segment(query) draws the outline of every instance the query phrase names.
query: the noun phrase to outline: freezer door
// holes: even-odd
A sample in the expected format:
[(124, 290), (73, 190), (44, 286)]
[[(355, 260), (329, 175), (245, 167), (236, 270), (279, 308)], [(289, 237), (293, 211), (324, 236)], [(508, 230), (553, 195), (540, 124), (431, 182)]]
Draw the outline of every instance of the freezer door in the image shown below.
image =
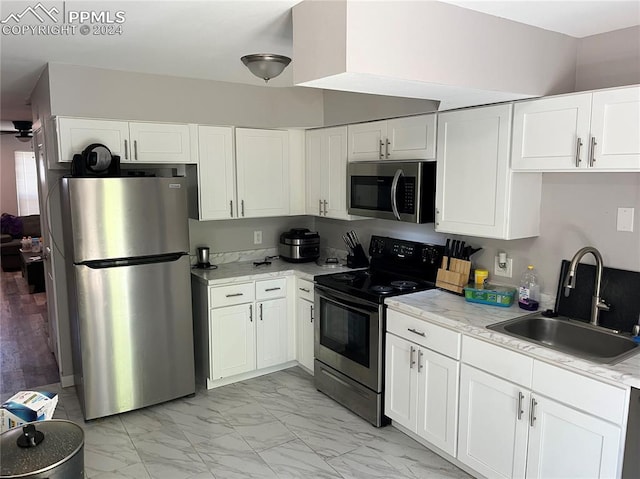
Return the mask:
[(189, 252), (187, 208), (187, 186), (184, 178), (130, 177), (118, 178), (62, 178), (63, 213), (66, 254), (71, 256), (73, 264), (92, 260), (146, 256), (175, 252)]
[(77, 328), (74, 335), (74, 358), (76, 383), (86, 419), (97, 418), (143, 407), (195, 393), (194, 360), (189, 257), (183, 256), (171, 262), (93, 269), (85, 265), (74, 265), (77, 309), (73, 307), (72, 328)]

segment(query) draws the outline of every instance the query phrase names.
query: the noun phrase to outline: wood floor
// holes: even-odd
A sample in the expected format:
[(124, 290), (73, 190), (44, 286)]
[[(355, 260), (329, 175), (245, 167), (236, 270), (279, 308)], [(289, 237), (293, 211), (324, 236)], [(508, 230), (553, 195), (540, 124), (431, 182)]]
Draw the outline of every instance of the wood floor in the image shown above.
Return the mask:
[(5, 397), (19, 391), (59, 382), (58, 368), (53, 354), (47, 344), (48, 331), (46, 293), (29, 294), (28, 286), (20, 271), (14, 272), (1, 271), (0, 304), (0, 394)]

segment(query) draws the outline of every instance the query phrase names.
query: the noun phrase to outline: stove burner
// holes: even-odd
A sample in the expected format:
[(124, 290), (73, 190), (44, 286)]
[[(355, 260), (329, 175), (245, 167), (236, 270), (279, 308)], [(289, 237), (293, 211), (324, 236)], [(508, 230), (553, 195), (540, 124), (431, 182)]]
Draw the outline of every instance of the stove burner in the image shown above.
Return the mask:
[(341, 282), (350, 282), (355, 280), (356, 279), (356, 275), (348, 273), (341, 273), (333, 276), (334, 279)]
[(370, 290), (376, 293), (381, 294), (390, 293), (394, 291), (394, 288), (390, 286), (380, 285), (375, 285), (370, 288)]
[(418, 283), (411, 281), (401, 280), (403, 281), (393, 281), (389, 284), (394, 287), (400, 290), (415, 289), (418, 285)]

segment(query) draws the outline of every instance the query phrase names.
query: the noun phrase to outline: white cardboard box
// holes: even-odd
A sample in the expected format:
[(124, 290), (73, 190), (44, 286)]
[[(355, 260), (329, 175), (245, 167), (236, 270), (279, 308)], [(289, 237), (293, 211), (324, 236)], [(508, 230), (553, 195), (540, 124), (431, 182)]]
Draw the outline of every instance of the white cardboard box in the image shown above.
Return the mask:
[(24, 391), (20, 391), (2, 404), (0, 407), (0, 432), (4, 432), (9, 429), (16, 427), (29, 422), (52, 419), (53, 415), (58, 402), (58, 397), (56, 393), (48, 392)]

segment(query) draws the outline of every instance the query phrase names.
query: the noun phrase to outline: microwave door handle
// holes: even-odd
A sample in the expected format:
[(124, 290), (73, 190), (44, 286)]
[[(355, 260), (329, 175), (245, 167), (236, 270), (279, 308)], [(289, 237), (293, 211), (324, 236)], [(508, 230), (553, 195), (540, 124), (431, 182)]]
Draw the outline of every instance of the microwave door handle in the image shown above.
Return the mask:
[(391, 202), (392, 210), (394, 215), (397, 220), (401, 220), (397, 205), (397, 189), (399, 180), (401, 176), (405, 176), (402, 169), (398, 169), (395, 173), (392, 183), (391, 192)]

